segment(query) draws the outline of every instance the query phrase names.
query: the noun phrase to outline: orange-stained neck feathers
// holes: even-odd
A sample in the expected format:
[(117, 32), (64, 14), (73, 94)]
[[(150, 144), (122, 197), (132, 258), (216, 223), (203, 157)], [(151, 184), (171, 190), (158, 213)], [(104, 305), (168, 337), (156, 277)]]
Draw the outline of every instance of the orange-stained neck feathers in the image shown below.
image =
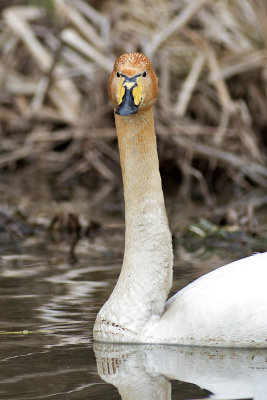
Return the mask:
[(109, 95), (116, 111), (119, 104), (119, 89), (121, 73), (128, 80), (138, 75), (142, 81), (141, 101), (138, 107), (138, 111), (128, 116), (115, 115), (115, 120), (118, 138), (124, 188), (125, 208), (125, 226), (126, 224), (124, 258), (120, 277), (109, 299), (99, 312), (94, 329), (94, 338), (100, 340), (114, 341), (123, 340), (123, 335), (120, 339), (120, 327), (131, 333), (131, 340), (134, 342), (151, 315), (159, 316), (163, 313), (167, 297), (172, 284), (172, 267), (173, 259), (171, 238), (165, 208), (160, 176), (152, 107), (157, 98), (158, 90), (157, 78), (153, 68), (147, 57), (138, 53), (129, 53), (123, 55), (116, 60), (109, 82)]

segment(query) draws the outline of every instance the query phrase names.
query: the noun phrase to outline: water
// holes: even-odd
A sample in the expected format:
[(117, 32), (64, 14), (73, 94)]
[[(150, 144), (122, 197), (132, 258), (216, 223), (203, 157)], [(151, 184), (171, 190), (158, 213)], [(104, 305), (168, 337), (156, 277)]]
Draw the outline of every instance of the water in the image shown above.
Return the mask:
[[(192, 399), (206, 398), (212, 393), (219, 398), (248, 398), (253, 396), (258, 400), (267, 398), (267, 351), (255, 350), (255, 351), (197, 348), (174, 346), (123, 346), (92, 344), (92, 329), (96, 313), (113, 288), (119, 273), (123, 249), (123, 225), (120, 220), (110, 222), (108, 228), (93, 242), (83, 240), (79, 242), (76, 251), (76, 258), (69, 256), (69, 244), (65, 242), (54, 243), (43, 239), (37, 240), (30, 239), (24, 242), (1, 248), (0, 267), (0, 289), (1, 311), (0, 334), (0, 398), (5, 400), (14, 399), (62, 399), (66, 400), (79, 399)], [(174, 289), (178, 289), (208, 270), (205, 262), (199, 262), (199, 257), (193, 258), (180, 250), (180, 266), (175, 269)], [(214, 265), (220, 265), (229, 260), (221, 260), (217, 256), (209, 262)]]

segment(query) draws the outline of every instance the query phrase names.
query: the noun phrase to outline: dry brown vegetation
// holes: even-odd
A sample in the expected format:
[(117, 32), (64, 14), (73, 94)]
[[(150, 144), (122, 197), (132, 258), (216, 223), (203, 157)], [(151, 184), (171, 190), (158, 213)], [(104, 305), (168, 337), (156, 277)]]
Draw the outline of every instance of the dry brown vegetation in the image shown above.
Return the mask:
[[(27, 166), (51, 178), (54, 185), (63, 185), (86, 176), (86, 185), (96, 187), (96, 181), (104, 182), (94, 199), (94, 203), (103, 199), (120, 182), (119, 161), (116, 145), (112, 110), (107, 97), (107, 82), (115, 57), (126, 51), (142, 51), (150, 57), (159, 77), (160, 92), (155, 112), (160, 158), (163, 172), (172, 171), (175, 181), (184, 195), (198, 192), (209, 203), (213, 202), (211, 193), (224, 193), (227, 185), (247, 192), (253, 188), (267, 189), (266, 151), (267, 141), (267, 5), (266, 0), (216, 0), (177, 0), (106, 0), (91, 2), (83, 0), (53, 0), (40, 2), (46, 7), (37, 7), (24, 1), (14, 1), (2, 9), (0, 25), (0, 140), (0, 173), (17, 173)], [(267, 201), (265, 192), (261, 197), (260, 205)]]

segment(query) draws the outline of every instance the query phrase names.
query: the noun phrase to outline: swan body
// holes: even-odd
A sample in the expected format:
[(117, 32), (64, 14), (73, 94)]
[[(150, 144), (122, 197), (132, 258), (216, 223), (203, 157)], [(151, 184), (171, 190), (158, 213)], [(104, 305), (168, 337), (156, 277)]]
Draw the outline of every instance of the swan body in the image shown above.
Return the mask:
[(267, 299), (266, 290), (267, 268), (267, 253), (261, 253), (234, 262), (219, 268), (201, 277), (193, 282), (170, 298), (166, 305), (165, 311), (160, 318), (153, 318), (146, 324), (143, 334), (148, 340), (154, 343), (173, 343), (212, 346), (245, 347), (267, 347)]
[(139, 53), (125, 53), (116, 60), (109, 82), (109, 96), (114, 106), (124, 188), (126, 229), (125, 234), (125, 248), (122, 269), (117, 283), (110, 297), (98, 313), (93, 332), (94, 340), (102, 342), (131, 343), (155, 343), (239, 347), (267, 347), (267, 253), (257, 254), (237, 261), (217, 269), (203, 276), (180, 291), (166, 302), (172, 283), (173, 254), (170, 231), (166, 214), (159, 170), (152, 106), (156, 100), (158, 91), (157, 78), (150, 62), (147, 57)]

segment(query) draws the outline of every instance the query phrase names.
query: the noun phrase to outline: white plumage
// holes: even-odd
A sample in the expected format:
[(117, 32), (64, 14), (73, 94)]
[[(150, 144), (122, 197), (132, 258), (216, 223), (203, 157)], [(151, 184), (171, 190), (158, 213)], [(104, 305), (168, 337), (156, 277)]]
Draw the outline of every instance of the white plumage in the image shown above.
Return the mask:
[(147, 337), (149, 342), (160, 343), (173, 343), (212, 346), (267, 347), (267, 253), (261, 253), (239, 260), (217, 269), (201, 277), (174, 295), (167, 303), (165, 312), (157, 321), (152, 318), (144, 328), (143, 335)]

